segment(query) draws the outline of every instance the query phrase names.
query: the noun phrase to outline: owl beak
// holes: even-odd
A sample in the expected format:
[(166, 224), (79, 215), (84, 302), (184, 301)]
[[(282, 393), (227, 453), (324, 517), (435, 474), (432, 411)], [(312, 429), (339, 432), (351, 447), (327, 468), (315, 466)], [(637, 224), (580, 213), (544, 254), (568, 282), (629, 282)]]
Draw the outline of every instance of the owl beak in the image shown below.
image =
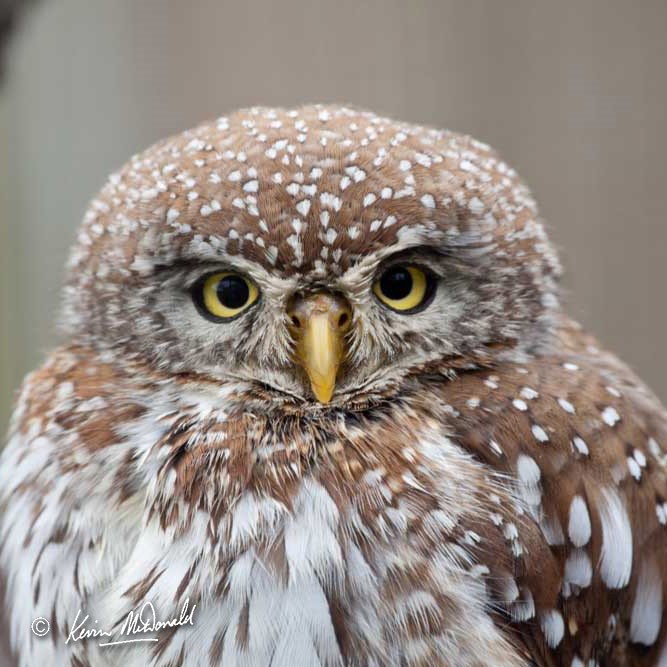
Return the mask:
[(351, 309), (346, 300), (339, 296), (323, 292), (296, 299), (288, 311), (291, 323), (291, 330), (296, 342), (295, 353), (296, 360), (308, 375), (313, 393), (319, 402), (325, 404), (330, 401), (334, 391), (338, 371), (346, 352), (345, 335), (351, 326)]

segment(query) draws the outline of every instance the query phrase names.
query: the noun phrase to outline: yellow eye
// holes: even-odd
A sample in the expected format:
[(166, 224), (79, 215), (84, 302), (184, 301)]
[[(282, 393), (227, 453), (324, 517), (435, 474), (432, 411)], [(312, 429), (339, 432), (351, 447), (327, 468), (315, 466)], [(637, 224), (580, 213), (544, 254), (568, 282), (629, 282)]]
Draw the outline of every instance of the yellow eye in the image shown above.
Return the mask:
[(380, 301), (393, 310), (406, 313), (415, 311), (421, 306), (426, 304), (434, 292), (435, 288), (435, 281), (432, 276), (428, 275), (422, 270), (413, 266), (393, 266), (385, 271), (375, 283), (373, 287), (373, 291)]
[(195, 291), (195, 301), (204, 315), (211, 316), (215, 319), (230, 319), (238, 315), (255, 302), (259, 295), (257, 287), (247, 278), (238, 274), (230, 272), (223, 272), (208, 276), (200, 283)]

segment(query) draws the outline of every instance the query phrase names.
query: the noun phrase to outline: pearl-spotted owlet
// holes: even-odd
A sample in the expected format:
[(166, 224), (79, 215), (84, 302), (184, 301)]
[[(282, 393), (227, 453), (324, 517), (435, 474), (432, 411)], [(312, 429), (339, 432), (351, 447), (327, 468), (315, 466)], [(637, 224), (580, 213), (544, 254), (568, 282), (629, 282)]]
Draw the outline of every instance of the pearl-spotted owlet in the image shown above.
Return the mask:
[[(568, 667), (667, 665), (665, 608), (667, 572), (667, 417), (658, 400), (628, 368), (564, 313), (559, 298), (560, 267), (528, 188), (490, 147), (468, 136), (411, 125), (344, 107), (308, 106), (291, 110), (256, 108), (232, 114), (156, 144), (128, 161), (92, 200), (68, 264), (62, 319), (66, 340), (26, 381), (17, 403), (0, 467), (1, 555), (13, 645), (22, 666), (227, 667), (355, 666)], [(130, 612), (176, 620), (186, 604), (191, 618), (130, 636), (121, 632)], [(48, 637), (30, 630), (37, 618), (50, 624)]]

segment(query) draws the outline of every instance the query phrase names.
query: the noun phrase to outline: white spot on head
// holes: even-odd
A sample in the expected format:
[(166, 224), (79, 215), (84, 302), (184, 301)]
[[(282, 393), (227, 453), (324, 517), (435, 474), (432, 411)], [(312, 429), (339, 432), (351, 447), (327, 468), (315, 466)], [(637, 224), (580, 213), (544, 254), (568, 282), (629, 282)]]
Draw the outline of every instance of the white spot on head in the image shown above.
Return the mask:
[(342, 200), (338, 197), (332, 194), (327, 192), (320, 193), (320, 202), (322, 207), (327, 208), (333, 209), (335, 211), (339, 211), (342, 205)]
[(307, 216), (311, 206), (311, 200), (305, 199), (298, 202), (296, 206), (297, 211), (304, 217)]
[(421, 204), (427, 208), (434, 209), (436, 205), (435, 202), (434, 197), (430, 194), (424, 194), (421, 198)]
[(528, 407), (525, 401), (521, 399), (514, 399), (513, 402), (513, 406), (517, 409), (521, 411), (525, 411), (529, 408)]
[(294, 218), (296, 219), (292, 219), (291, 224), (295, 232), (298, 234), (302, 231), (303, 227), (303, 223), (301, 220)]
[(485, 207), (483, 203), (479, 198), (475, 196), (469, 201), (468, 206), (469, 210), (475, 215), (479, 215), (483, 212)]
[(611, 427), (612, 427), (620, 420), (620, 416), (616, 409), (612, 406), (608, 406), (603, 410), (602, 414), (602, 418), (605, 423)]
[(203, 150), (205, 146), (205, 142), (203, 140), (194, 138), (184, 147), (187, 152), (199, 151)]
[(431, 167), (432, 163), (431, 158), (427, 155), (423, 153), (415, 153), (415, 159), (417, 163), (425, 167)]

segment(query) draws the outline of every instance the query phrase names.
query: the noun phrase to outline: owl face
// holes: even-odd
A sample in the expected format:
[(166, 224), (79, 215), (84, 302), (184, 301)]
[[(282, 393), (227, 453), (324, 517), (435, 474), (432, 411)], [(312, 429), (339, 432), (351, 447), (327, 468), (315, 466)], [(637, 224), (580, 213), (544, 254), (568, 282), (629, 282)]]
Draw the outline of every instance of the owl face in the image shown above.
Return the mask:
[[(159, 365), (165, 360), (175, 372), (196, 372), (213, 378), (249, 382), (294, 400), (339, 403), (385, 393), (388, 384), (395, 386), (413, 371), (476, 346), (486, 335), (483, 317), (472, 325), (474, 313), (484, 307), (482, 286), (462, 268), (426, 246), (419, 246), (372, 255), (337, 276), (315, 277), (298, 274), (282, 278), (249, 261), (201, 262), (193, 266), (165, 268), (139, 291), (142, 300), (153, 304), (137, 332), (159, 347), (164, 331), (155, 326), (155, 312), (177, 342), (151, 358)], [(131, 308), (142, 308), (138, 302)]]
[(558, 263), (540, 225), (533, 200), (516, 175), (488, 147), (465, 136), (407, 125), (346, 108), (313, 106), (289, 111), (251, 108), (160, 143), (132, 159), (107, 185), (92, 203), (70, 261), (63, 320), (71, 336), (108, 353), (145, 363), (164, 373), (186, 373), (209, 381), (235, 383), (254, 390), (266, 403), (318, 410), (331, 406), (362, 404), (402, 390), (416, 377), (435, 376), (503, 354), (520, 354), (543, 339), (557, 306)]

